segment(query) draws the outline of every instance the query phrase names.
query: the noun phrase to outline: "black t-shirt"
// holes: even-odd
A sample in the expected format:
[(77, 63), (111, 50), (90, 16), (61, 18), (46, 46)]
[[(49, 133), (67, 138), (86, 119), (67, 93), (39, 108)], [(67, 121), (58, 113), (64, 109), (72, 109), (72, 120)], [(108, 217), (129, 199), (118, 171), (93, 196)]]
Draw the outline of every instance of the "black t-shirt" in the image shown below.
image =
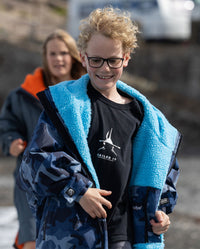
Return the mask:
[[(92, 108), (92, 120), (90, 130), (89, 129), (88, 142), (92, 159), (100, 184), (100, 189), (111, 190), (112, 194), (106, 198), (112, 203), (112, 209), (110, 210), (105, 207), (107, 214), (108, 227), (109, 243), (123, 240), (130, 240), (131, 236), (129, 233), (132, 229), (128, 229), (131, 225), (131, 212), (128, 199), (128, 193), (127, 189), (132, 165), (132, 142), (143, 117), (142, 107), (137, 100), (133, 98), (131, 102), (127, 104), (118, 104), (106, 98), (93, 88), (90, 83), (88, 86), (88, 94), (91, 100)], [(121, 96), (125, 93), (120, 92)]]

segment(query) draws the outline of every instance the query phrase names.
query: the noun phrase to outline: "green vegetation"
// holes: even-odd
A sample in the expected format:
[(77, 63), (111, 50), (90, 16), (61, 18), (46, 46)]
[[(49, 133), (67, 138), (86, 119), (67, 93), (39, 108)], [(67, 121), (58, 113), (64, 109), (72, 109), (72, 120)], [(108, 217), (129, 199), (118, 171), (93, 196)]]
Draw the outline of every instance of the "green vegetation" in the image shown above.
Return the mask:
[(54, 4), (50, 3), (48, 4), (49, 6), (52, 10), (52, 11), (60, 16), (66, 16), (66, 11), (67, 13), (66, 8), (59, 6), (58, 6)]

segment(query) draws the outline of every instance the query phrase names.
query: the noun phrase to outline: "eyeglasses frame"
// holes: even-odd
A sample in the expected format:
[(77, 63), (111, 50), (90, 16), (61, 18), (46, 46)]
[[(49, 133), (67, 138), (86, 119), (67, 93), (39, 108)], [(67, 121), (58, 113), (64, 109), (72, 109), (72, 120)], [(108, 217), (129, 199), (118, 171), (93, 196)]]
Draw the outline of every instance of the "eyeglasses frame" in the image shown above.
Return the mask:
[[(88, 56), (88, 55), (86, 52), (85, 54), (88, 60), (89, 66), (92, 68), (101, 68), (106, 60), (108, 66), (110, 67), (109, 68), (113, 69), (117, 69), (122, 67), (124, 59), (124, 58), (115, 57), (111, 58), (107, 58), (107, 59), (101, 57), (97, 57), (93, 56), (93, 57)], [(121, 65), (118, 67), (113, 67), (109, 65), (109, 61), (111, 59), (120, 59), (121, 61)], [(101, 59), (103, 60), (101, 65), (97, 67), (98, 66), (91, 66), (90, 63), (90, 59), (94, 59), (93, 58)]]

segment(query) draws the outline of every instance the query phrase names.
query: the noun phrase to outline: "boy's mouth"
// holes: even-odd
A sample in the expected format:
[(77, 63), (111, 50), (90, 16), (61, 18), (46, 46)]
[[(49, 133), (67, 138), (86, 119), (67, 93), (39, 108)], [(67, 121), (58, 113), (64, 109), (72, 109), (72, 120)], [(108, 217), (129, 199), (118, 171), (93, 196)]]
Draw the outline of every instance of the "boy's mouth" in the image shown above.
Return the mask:
[(110, 75), (112, 76), (107, 76), (95, 75), (100, 79), (110, 79), (114, 76)]

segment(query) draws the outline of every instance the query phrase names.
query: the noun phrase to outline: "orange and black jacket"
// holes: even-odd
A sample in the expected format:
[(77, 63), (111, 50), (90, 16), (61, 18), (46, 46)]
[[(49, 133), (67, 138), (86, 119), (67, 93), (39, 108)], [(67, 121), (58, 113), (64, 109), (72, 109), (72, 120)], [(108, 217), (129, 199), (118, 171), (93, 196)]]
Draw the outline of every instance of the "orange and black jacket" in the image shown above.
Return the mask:
[(8, 96), (5, 101), (2, 108), (0, 116), (0, 143), (2, 151), (5, 155), (9, 155), (9, 149), (11, 142), (17, 138), (21, 138), (25, 141), (29, 141), (40, 114), (43, 108), (38, 99), (39, 98), (35, 95), (46, 88), (45, 86), (42, 68), (37, 68), (33, 74), (28, 74), (25, 79), (24, 83), (18, 88), (13, 90)]

